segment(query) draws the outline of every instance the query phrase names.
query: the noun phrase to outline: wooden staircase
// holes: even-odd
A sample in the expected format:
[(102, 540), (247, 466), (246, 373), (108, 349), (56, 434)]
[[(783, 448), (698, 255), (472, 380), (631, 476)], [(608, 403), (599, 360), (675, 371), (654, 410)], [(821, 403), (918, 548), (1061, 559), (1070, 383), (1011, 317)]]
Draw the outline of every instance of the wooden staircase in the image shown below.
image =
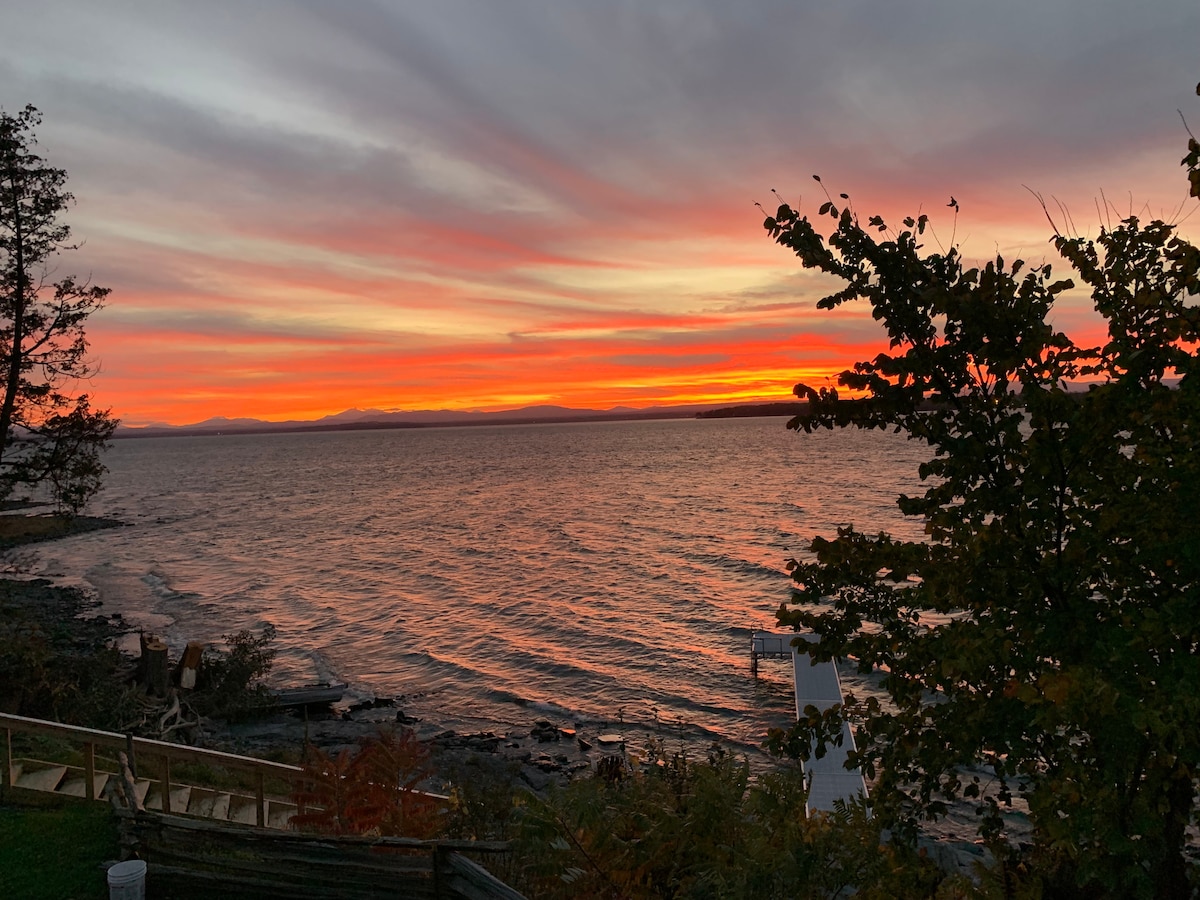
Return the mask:
[[(169, 884), (172, 896), (210, 900), (216, 894), (227, 900), (292, 900), (297, 897), (375, 900), (386, 895), (418, 900), (526, 900), (465, 854), (500, 858), (511, 851), (508, 843), (303, 834), (288, 828), (298, 806), (286, 798), (267, 795), (266, 786), (289, 791), (305, 775), (301, 767), (0, 713), (0, 797), (10, 790), (46, 792), (96, 801), (123, 796), (115, 805), (124, 858), (133, 854), (148, 862), (148, 876), (158, 884)], [(13, 756), (13, 734), (53, 737), (73, 746), (63, 757), (83, 761), (78, 765)], [(198, 787), (171, 778), (172, 764), (225, 771), (224, 783), (253, 783), (253, 790), (227, 790), (215, 784)]]
[[(138, 803), (143, 809), (251, 825), (257, 825), (257, 798), (244, 793), (175, 783), (170, 784), (168, 801), (164, 806), (161, 782), (147, 778), (135, 778), (134, 787)], [(11, 787), (80, 798), (88, 798), (86, 774), (82, 768), (25, 758), (11, 760)], [(278, 797), (266, 796), (263, 827), (287, 830), (298, 808), (294, 802)], [(118, 777), (116, 772), (94, 771), (90, 797), (105, 803), (116, 789)]]
[[(168, 811), (175, 816), (195, 816), (223, 822), (238, 822), (252, 826), (257, 823), (258, 799), (249, 794), (190, 785), (171, 784), (169, 801), (164, 805), (161, 781), (138, 777), (132, 785), (140, 806), (145, 810)], [(82, 768), (23, 758), (11, 762), (11, 785), (25, 791), (37, 791), (60, 794), (65, 797), (93, 798), (105, 803), (116, 789), (118, 777), (115, 772), (95, 772), (92, 776), (92, 791), (88, 791), (88, 777)], [(290, 800), (277, 797), (264, 797), (265, 806), (263, 828), (287, 829), (298, 808)]]
[[(303, 774), (302, 768), (231, 754), (15, 716), (0, 713), (0, 736), (3, 759), (0, 763), (0, 788), (37, 791), (101, 801), (107, 800), (118, 792), (120, 766), (115, 761), (116, 753), (129, 753), (155, 773), (131, 779), (137, 808), (286, 831), (299, 807), (286, 796), (268, 795), (265, 788), (268, 781), (289, 792)], [(82, 751), (83, 765), (73, 765), (15, 756), (12, 751), (13, 733), (58, 738)], [(171, 764), (195, 764), (232, 774), (222, 784), (189, 784), (171, 779)], [(250, 789), (227, 789), (228, 782), (238, 780), (255, 785)], [(112, 757), (106, 762), (97, 750)]]

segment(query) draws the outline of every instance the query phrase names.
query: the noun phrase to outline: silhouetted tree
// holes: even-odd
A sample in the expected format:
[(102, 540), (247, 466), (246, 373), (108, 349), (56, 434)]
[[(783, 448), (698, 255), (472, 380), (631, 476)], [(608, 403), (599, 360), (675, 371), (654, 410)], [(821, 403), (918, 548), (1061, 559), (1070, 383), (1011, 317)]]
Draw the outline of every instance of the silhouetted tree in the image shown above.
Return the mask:
[[(901, 512), (925, 519), (928, 541), (908, 542), (843, 527), (834, 538), (814, 538), (808, 556), (793, 563), (794, 603), (779, 610), (780, 622), (819, 634), (820, 642), (800, 645), (814, 659), (852, 658), (863, 671), (880, 669), (890, 704), (852, 699), (824, 716), (815, 710), (775, 744), (805, 757), (839, 734), (842, 717), (863, 717), (858, 753), (851, 760), (879, 779), (873, 799), (884, 823), (910, 833), (917, 820), (944, 814), (951, 800), (974, 801), (985, 837), (1000, 834), (1002, 808), (1018, 795), (1027, 801), (1035, 832), (1032, 851), (994, 845), (1012, 877), (1033, 879), (1030, 896), (1192, 897), (1184, 834), (1195, 818), (1200, 758), (1200, 336), (1200, 251), (1167, 223), (1127, 217), (1092, 240), (1056, 234), (1051, 241), (1088, 288), (1109, 335), (1100, 347), (1080, 347), (1051, 324), (1054, 300), (1074, 283), (1052, 278), (1050, 266), (997, 260), (968, 268), (955, 247), (927, 254), (928, 217), (907, 218), (896, 233), (878, 215), (862, 222), (845, 195), (827, 197), (814, 218), (830, 222), (828, 237), (784, 203), (764, 227), (808, 266), (841, 278), (846, 287), (817, 304), (826, 310), (864, 298), (890, 338), (890, 350), (841, 374), (838, 383), (865, 398), (848, 404), (835, 389), (795, 387), (811, 408), (789, 424), (804, 431), (850, 425), (901, 431), (933, 451), (919, 473), (930, 485), (922, 496), (899, 498)], [(1184, 160), (1194, 197), (1200, 197), (1200, 146), (1193, 137)]]
[(117, 423), (106, 411), (92, 411), (88, 394), (75, 392), (80, 382), (93, 374), (82, 325), (88, 316), (101, 307), (109, 291), (69, 276), (51, 282), (53, 258), (62, 251), (71, 248), (69, 227), (59, 219), (74, 199), (65, 189), (66, 172), (49, 166), (37, 153), (34, 130), (42, 120), (37, 110), (29, 105), (16, 116), (0, 111), (0, 408), (0, 498), (9, 496), (19, 486), (47, 485), (58, 508), (75, 514), (99, 488), (104, 470), (99, 457)]

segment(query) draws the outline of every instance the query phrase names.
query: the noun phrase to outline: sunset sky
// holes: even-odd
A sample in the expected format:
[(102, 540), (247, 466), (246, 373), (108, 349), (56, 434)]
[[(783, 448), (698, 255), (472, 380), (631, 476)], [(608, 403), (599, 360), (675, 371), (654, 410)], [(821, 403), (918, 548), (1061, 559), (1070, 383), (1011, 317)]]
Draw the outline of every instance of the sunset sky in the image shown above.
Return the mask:
[[(821, 313), (814, 308), (825, 286), (765, 236), (755, 201), (774, 207), (773, 190), (810, 213), (823, 199), (812, 173), (866, 214), (930, 213), (938, 239), (959, 241), (968, 256), (1054, 260), (1044, 213), (1026, 187), (1066, 204), (1079, 232), (1095, 234), (1101, 193), (1122, 213), (1172, 216), (1186, 201), (1184, 114), (1200, 134), (1200, 4), (1196, 0), (1007, 2), (863, 0), (822, 4), (793, 0), (412, 0), (213, 0), (178, 2), (5, 0), (0, 55), (0, 105), (11, 114), (30, 102), (42, 110), (41, 151), (66, 171), (77, 202), (68, 219), (83, 246), (57, 265), (112, 289), (109, 305), (86, 325), (100, 371), (89, 391), (129, 425), (196, 422), (215, 415), (307, 420), (348, 409), (501, 409), (543, 403), (592, 408), (787, 398), (797, 379), (819, 380), (880, 347), (877, 327), (862, 310)], [(1058, 325), (1089, 328), (1085, 298), (1064, 305)], [(952, 194), (961, 207), (956, 229), (946, 204)], [(1200, 212), (1183, 227), (1200, 233)]]

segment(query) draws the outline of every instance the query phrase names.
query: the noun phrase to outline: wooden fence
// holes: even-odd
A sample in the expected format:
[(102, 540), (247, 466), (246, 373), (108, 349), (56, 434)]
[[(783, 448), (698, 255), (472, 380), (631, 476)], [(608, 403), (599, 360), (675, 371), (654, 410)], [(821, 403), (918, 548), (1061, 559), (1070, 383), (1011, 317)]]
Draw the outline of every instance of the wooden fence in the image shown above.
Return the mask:
[[(267, 827), (269, 798), (265, 787), (271, 783), (296, 784), (304, 773), (300, 767), (236, 755), (0, 713), (3, 758), (0, 779), (5, 794), (14, 787), (13, 734), (58, 738), (81, 750), (85, 799), (98, 800), (97, 751), (135, 760), (141, 782), (154, 761), (162, 812), (143, 810), (132, 776), (119, 764), (115, 777), (125, 786), (120, 792), (130, 803), (117, 809), (123, 856), (145, 859), (152, 896), (211, 899), (216, 892), (224, 897), (371, 900), (384, 897), (441, 900), (523, 900), (522, 896), (466, 855), (505, 861), (510, 850), (507, 843), (305, 834)], [(199, 764), (245, 773), (254, 784), (255, 825), (179, 816), (171, 811), (172, 765)]]
[(506, 885), (465, 854), (486, 857), (509, 853), (508, 844), (496, 842), (429, 841), (397, 837), (330, 836), (276, 831), (149, 812), (122, 812), (118, 821), (124, 844), (148, 863), (148, 885), (154, 895), (178, 898), (229, 898), (375, 900), (379, 898), (423, 900), (523, 900), (522, 895)]

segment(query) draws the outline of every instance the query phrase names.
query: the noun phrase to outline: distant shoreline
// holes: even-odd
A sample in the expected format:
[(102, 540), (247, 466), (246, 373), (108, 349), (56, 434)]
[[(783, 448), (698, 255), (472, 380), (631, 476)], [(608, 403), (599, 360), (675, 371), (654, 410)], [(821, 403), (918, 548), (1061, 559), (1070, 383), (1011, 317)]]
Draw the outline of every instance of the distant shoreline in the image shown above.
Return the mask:
[(120, 429), (113, 435), (113, 440), (158, 437), (222, 436), (279, 433), (308, 433), (323, 432), (553, 424), (691, 419), (795, 416), (805, 405), (794, 401), (696, 410), (692, 407), (678, 410), (660, 408), (642, 411), (599, 412), (581, 411), (576, 414), (524, 414), (518, 410), (511, 415), (503, 413), (479, 414), (479, 418), (448, 419), (435, 421), (388, 420), (370, 420), (331, 423), (301, 422), (233, 424), (224, 427), (209, 425)]

